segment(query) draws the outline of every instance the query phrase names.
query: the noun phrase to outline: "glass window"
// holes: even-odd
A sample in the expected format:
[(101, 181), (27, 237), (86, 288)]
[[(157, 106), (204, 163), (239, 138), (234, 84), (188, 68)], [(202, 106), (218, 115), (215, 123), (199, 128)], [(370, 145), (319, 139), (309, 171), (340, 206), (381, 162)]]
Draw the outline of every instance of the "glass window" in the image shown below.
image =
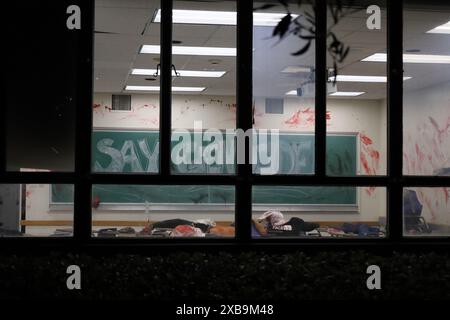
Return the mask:
[(0, 237), (38, 236), (53, 237), (71, 237), (73, 234), (73, 185), (55, 184), (0, 184)]
[(450, 111), (448, 107), (450, 80), (450, 49), (448, 45), (450, 38), (449, 28), (450, 24), (450, 6), (442, 3), (436, 4), (428, 3), (419, 5), (412, 1), (405, 1), (404, 10), (404, 24), (403, 59), (405, 76), (412, 78), (404, 82), (403, 107), (404, 148), (403, 153), (403, 173), (407, 175), (434, 175), (445, 176), (450, 174)]
[(409, 187), (404, 189), (403, 194), (403, 232), (405, 236), (450, 236), (450, 209), (448, 204), (450, 187)]
[(381, 238), (386, 236), (386, 189), (381, 187), (366, 187), (338, 186), (334, 187), (314, 186), (254, 186), (253, 191), (253, 207), (252, 234), (253, 238), (270, 237), (325, 238), (329, 237), (342, 238)]
[(161, 238), (188, 237), (234, 237), (234, 213), (235, 191), (234, 186), (211, 185), (94, 185), (92, 195), (93, 218), (92, 225), (94, 237), (138, 237)]
[[(253, 138), (257, 153), (254, 169), (255, 174), (314, 174), (314, 137), (315, 105), (315, 39), (303, 39), (296, 34), (299, 25), (309, 28), (313, 26), (308, 20), (308, 15), (313, 15), (312, 6), (307, 4), (300, 5), (294, 3), (285, 8), (276, 1), (260, 1), (254, 3), (253, 31), (253, 126), (255, 133)], [(304, 29), (301, 35), (307, 37), (313, 35)], [(274, 30), (284, 30), (283, 35)], [(287, 25), (286, 29), (276, 27)], [(287, 10), (292, 13), (289, 17)]]
[(173, 30), (172, 61), (173, 65), (172, 98), (172, 166), (171, 170), (173, 174), (235, 174), (234, 147), (234, 131), (236, 124), (236, 1), (180, 1), (176, 0), (173, 5)]
[[(3, 51), (5, 62), (2, 69), (5, 86), (6, 119), (7, 169), (11, 171), (19, 171), (24, 168), (57, 171), (74, 171), (75, 115), (77, 100), (77, 84), (78, 74), (77, 65), (80, 42), (80, 33), (66, 27), (67, 7), (77, 4), (77, 1), (64, 1), (41, 3), (30, 1), (22, 1), (9, 4), (8, 10), (3, 12), (11, 17), (20, 17), (20, 19), (8, 19), (8, 23), (4, 23), (3, 41), (7, 50)], [(38, 20), (40, 23), (25, 23)]]
[[(387, 110), (386, 95), (387, 73), (386, 63), (381, 63), (371, 58), (379, 54), (386, 55), (387, 28), (386, 23), (386, 1), (372, 1), (370, 7), (364, 1), (342, 1), (342, 7), (339, 11), (337, 5), (330, 5), (328, 12), (327, 62), (328, 74), (327, 95), (327, 174), (332, 176), (373, 175), (386, 175), (386, 161), (387, 129), (386, 124)], [(354, 144), (356, 148), (343, 148), (339, 140)], [(336, 15), (331, 14), (331, 7)]]
[[(160, 72), (159, 68), (160, 58), (160, 23), (155, 21), (160, 6), (160, 0), (148, 0), (148, 1), (120, 3), (113, 1), (96, 1), (95, 22), (94, 92), (92, 150), (92, 172), (131, 173), (157, 173), (159, 169), (159, 94)], [(150, 45), (153, 49), (152, 54), (141, 54), (145, 45)]]

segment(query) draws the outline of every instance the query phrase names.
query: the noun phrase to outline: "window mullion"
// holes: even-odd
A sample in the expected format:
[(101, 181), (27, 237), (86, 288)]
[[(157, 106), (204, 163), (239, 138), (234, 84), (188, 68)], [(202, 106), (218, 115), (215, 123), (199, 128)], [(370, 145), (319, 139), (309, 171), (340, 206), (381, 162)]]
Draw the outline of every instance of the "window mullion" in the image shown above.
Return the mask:
[(388, 47), (387, 51), (388, 63), (388, 130), (388, 173), (389, 177), (388, 216), (388, 234), (391, 239), (398, 240), (402, 238), (402, 186), (403, 134), (403, 64), (402, 58), (403, 46), (403, 8), (402, 1), (388, 1)]
[(93, 47), (94, 15), (94, 2), (87, 2), (83, 11), (82, 22), (82, 27), (80, 31), (81, 42), (79, 54), (78, 69), (81, 73), (77, 79), (77, 96), (76, 121), (75, 164), (75, 182), (74, 205), (74, 236), (77, 242), (81, 243), (89, 240), (91, 233), (91, 181), (90, 177), (91, 163), (91, 147), (92, 123), (92, 108), (87, 107), (93, 105), (93, 83), (92, 79), (93, 61)]
[[(252, 49), (253, 17), (253, 1), (243, 0), (238, 0), (237, 3), (237, 98), (237, 128), (241, 129), (245, 131), (252, 128), (253, 124), (252, 99)], [(252, 165), (248, 163), (251, 145), (248, 145), (245, 151), (246, 164), (237, 164), (238, 179), (236, 185), (236, 237), (239, 242), (244, 242), (250, 240), (251, 221), (252, 209), (252, 188), (250, 179), (252, 174)]]
[(315, 175), (318, 177), (325, 177), (326, 173), (326, 119), (327, 77), (326, 61), (327, 45), (326, 41), (327, 27), (327, 2), (324, 0), (317, 0), (315, 5), (316, 25), (316, 43), (315, 60), (316, 65), (315, 76), (315, 148)]
[(173, 0), (161, 0), (161, 32), (160, 36), (161, 40), (161, 69), (160, 112), (160, 174), (163, 176), (170, 176), (170, 170), (171, 136), (171, 114), (172, 110), (171, 101), (171, 93), (172, 77), (171, 73), (172, 59), (172, 16)]
[(0, 152), (0, 177), (4, 176), (6, 169), (6, 153), (7, 155), (6, 146), (6, 138), (7, 130), (6, 115), (7, 111), (6, 110), (7, 106), (6, 95), (6, 80), (4, 76), (1, 77), (0, 96)]

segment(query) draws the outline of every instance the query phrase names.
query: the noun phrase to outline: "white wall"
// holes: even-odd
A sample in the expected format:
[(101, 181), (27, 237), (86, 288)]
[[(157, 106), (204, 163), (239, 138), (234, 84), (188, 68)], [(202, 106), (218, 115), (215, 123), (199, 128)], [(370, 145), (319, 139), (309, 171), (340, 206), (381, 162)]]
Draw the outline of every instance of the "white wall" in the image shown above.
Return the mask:
[[(329, 99), (327, 108), (330, 118), (327, 123), (328, 132), (355, 132), (370, 138), (371, 143), (368, 147), (360, 143), (360, 151), (364, 153), (372, 174), (384, 174), (386, 169), (385, 163), (386, 147), (386, 109), (384, 101), (348, 99)], [(193, 128), (194, 121), (203, 121), (203, 128), (235, 128), (236, 116), (235, 98), (228, 96), (215, 97), (192, 95), (174, 95), (172, 104), (173, 128)], [(132, 96), (132, 112), (111, 111), (111, 94), (95, 94), (94, 99), (94, 128), (159, 129), (159, 95), (136, 94)], [(314, 132), (314, 101), (293, 97), (285, 98), (284, 111), (283, 115), (265, 114), (264, 99), (255, 99), (255, 128), (280, 129), (280, 131)], [(316, 212), (287, 212), (285, 217), (298, 216), (311, 221), (376, 221), (386, 213), (386, 194), (384, 188), (371, 189), (359, 188), (360, 208), (358, 213)], [(162, 211), (152, 212), (147, 216), (142, 212), (105, 212), (94, 210), (93, 215), (95, 220), (158, 220), (174, 218), (212, 218), (218, 221), (233, 220), (231, 213), (223, 211), (215, 213)], [(42, 220), (57, 220), (72, 219), (72, 214), (50, 210), (49, 201), (49, 190), (47, 186), (36, 188), (27, 203), (27, 219)], [(52, 228), (27, 228), (31, 232), (49, 232)], [(381, 156), (378, 165), (370, 157), (374, 150)], [(358, 169), (361, 174), (367, 174), (362, 166)], [(255, 212), (256, 216), (261, 212)]]
[[(213, 97), (193, 95), (173, 95), (172, 126), (174, 129), (185, 128), (193, 128), (195, 121), (202, 121), (204, 128), (235, 128), (236, 116), (235, 112), (236, 108), (234, 97), (226, 96)], [(132, 95), (131, 103), (132, 111), (110, 111), (111, 105), (111, 94), (95, 94), (94, 99), (94, 128), (147, 129), (153, 129), (157, 130), (159, 127), (159, 95), (139, 94)]]
[[(35, 220), (42, 220), (46, 221), (51, 220), (73, 221), (73, 210), (55, 211), (50, 209), (50, 184), (27, 184), (26, 187), (25, 202), (26, 216), (26, 220), (32, 221)], [(26, 229), (27, 234), (35, 236), (46, 236), (52, 234), (55, 229), (59, 229), (70, 228), (70, 226), (53, 227), (39, 226), (27, 226)]]
[[(449, 106), (450, 100), (450, 81), (440, 85), (414, 91), (404, 92), (404, 117), (403, 121), (404, 133), (403, 172), (408, 175), (450, 175), (450, 170), (446, 173), (442, 170), (450, 167), (450, 110)], [(423, 205), (423, 216), (431, 223), (450, 225), (450, 221), (449, 188), (416, 189), (420, 200)]]

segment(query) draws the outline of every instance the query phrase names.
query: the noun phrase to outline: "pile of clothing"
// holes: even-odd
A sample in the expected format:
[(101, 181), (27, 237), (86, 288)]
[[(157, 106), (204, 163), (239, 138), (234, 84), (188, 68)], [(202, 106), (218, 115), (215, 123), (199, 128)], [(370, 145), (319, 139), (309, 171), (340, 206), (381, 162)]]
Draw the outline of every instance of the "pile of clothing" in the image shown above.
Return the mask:
[(253, 221), (252, 228), (252, 236), (256, 237), (261, 236), (269, 235), (292, 236), (306, 236), (310, 232), (319, 228), (321, 226), (316, 223), (307, 222), (302, 219), (297, 217), (293, 217), (286, 221), (283, 214), (279, 211), (274, 211), (270, 210), (263, 213), (260, 217)]
[(156, 222), (151, 225), (149, 225), (140, 232), (139, 231), (139, 235), (146, 235), (168, 237), (166, 236), (175, 237), (204, 237), (206, 232), (208, 232), (210, 228), (215, 226), (215, 222), (209, 220), (203, 219), (194, 221), (190, 220), (182, 219), (170, 219)]
[(120, 229), (114, 228), (104, 228), (97, 231), (93, 231), (94, 235), (97, 234), (98, 237), (113, 237), (122, 236), (120, 237), (129, 236), (135, 236), (136, 232), (134, 228), (130, 227), (125, 227)]
[(380, 227), (370, 226), (368, 224), (360, 223), (344, 223), (339, 227), (327, 228), (326, 231), (329, 235), (337, 237), (343, 236), (358, 236), (362, 237), (373, 236), (382, 236), (383, 232)]
[[(129, 237), (144, 236), (167, 237), (205, 237), (205, 235), (211, 233), (216, 229), (216, 223), (213, 221), (205, 219), (194, 220), (178, 219), (171, 219), (152, 223), (149, 222), (142, 230), (138, 232), (133, 227), (125, 227), (120, 229), (112, 227), (110, 228), (103, 228), (92, 232), (99, 237)], [(233, 228), (233, 235), (234, 233), (234, 226)]]
[(218, 236), (234, 236), (235, 229), (234, 225), (224, 226), (217, 226), (216, 222), (208, 219), (189, 220), (183, 219), (171, 219), (160, 221), (150, 224), (140, 231), (138, 235), (146, 235), (168, 237), (195, 237)]

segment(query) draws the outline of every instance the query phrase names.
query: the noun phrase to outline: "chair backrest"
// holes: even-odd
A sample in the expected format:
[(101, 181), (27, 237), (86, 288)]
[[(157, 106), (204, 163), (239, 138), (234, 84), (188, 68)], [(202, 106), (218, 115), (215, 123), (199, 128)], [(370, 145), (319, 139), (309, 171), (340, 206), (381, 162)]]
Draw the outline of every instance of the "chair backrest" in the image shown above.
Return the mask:
[(423, 206), (420, 202), (417, 196), (416, 191), (412, 190), (405, 189), (403, 195), (403, 207), (404, 217), (418, 217), (421, 215)]

